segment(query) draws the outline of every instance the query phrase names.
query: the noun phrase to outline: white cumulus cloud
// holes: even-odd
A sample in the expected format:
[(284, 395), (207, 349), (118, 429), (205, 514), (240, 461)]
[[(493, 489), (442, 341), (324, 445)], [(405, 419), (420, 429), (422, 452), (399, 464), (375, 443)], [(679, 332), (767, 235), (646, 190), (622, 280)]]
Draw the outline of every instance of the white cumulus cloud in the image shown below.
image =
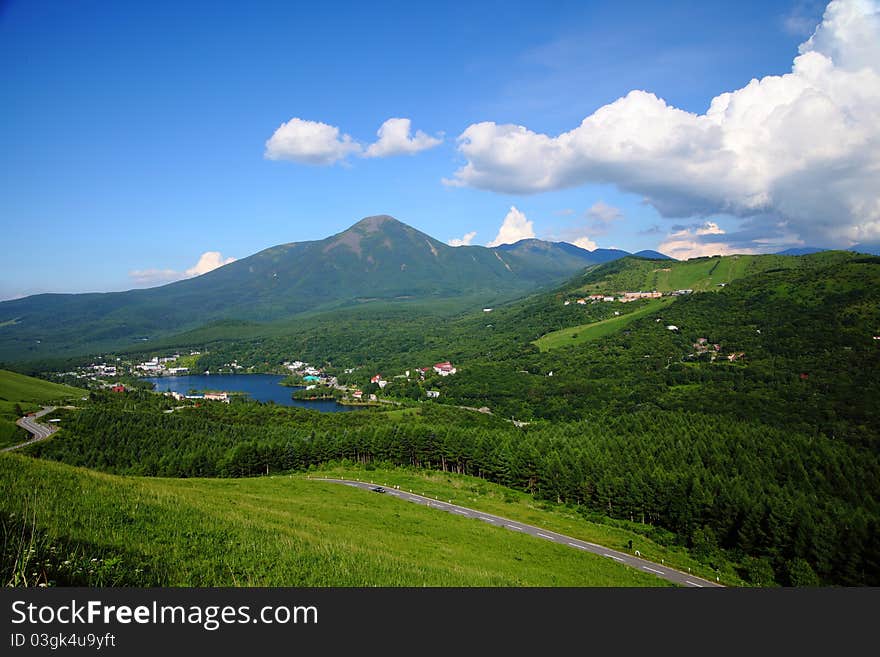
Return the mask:
[(339, 127), (295, 117), (282, 124), (265, 143), (264, 158), (272, 160), (288, 160), (305, 164), (326, 166), (345, 160), (348, 156), (356, 154), (366, 158), (386, 157), (405, 154), (413, 154), (439, 145), (443, 139), (428, 135), (420, 130), (411, 136), (411, 120), (407, 118), (391, 118), (384, 122), (377, 132), (378, 140), (366, 147), (349, 135), (342, 133)]
[(362, 146), (346, 134), (340, 135), (340, 128), (320, 122), (306, 120), (294, 117), (280, 126), (266, 142), (264, 158), (274, 160), (289, 160), (312, 165), (330, 165), (362, 150)]
[(705, 222), (704, 224), (694, 227), (685, 227), (668, 235), (666, 239), (659, 245), (657, 250), (678, 260), (685, 260), (696, 257), (717, 255), (748, 254), (757, 252), (752, 248), (734, 248), (720, 237), (726, 234), (715, 222)]
[(416, 131), (415, 136), (410, 136), (411, 122), (409, 118), (391, 118), (384, 122), (377, 132), (379, 139), (368, 147), (364, 153), (364, 157), (384, 157), (405, 154), (413, 154), (436, 146), (442, 143), (442, 139), (429, 136), (420, 130)]
[(571, 131), (554, 136), (534, 132), (523, 126), (485, 122), (469, 125), (458, 138), (458, 148), (468, 161), (445, 183), (508, 193), (535, 193), (594, 183), (609, 183), (641, 196), (666, 217), (709, 217), (716, 213), (784, 223), (801, 239), (841, 246), (880, 239), (880, 3), (876, 0), (836, 0), (827, 6), (822, 22), (799, 50), (790, 73), (754, 79), (743, 88), (716, 96), (704, 115), (679, 110), (648, 91), (636, 90), (594, 112)]
[(129, 276), (136, 287), (147, 287), (164, 284), (201, 275), (217, 268), (235, 261), (234, 257), (223, 258), (222, 253), (215, 251), (209, 251), (203, 253), (195, 265), (182, 272), (176, 270), (151, 268), (129, 271)]
[(237, 259), (233, 257), (228, 257), (224, 259), (221, 253), (217, 251), (209, 251), (203, 253), (194, 267), (187, 269), (185, 273), (187, 277), (194, 277), (208, 272), (233, 262)]
[(451, 238), (448, 242), (449, 245), (454, 247), (459, 246), (471, 245), (474, 238), (476, 237), (477, 233), (476, 231), (466, 233), (462, 238)]
[(589, 251), (592, 251), (598, 248), (598, 244), (587, 236), (583, 236), (573, 240), (571, 243), (576, 246)]
[(520, 240), (535, 237), (533, 222), (528, 220), (525, 214), (512, 205), (509, 211), (505, 217), (495, 239), (486, 245), (490, 247), (498, 246), (502, 244), (512, 244)]

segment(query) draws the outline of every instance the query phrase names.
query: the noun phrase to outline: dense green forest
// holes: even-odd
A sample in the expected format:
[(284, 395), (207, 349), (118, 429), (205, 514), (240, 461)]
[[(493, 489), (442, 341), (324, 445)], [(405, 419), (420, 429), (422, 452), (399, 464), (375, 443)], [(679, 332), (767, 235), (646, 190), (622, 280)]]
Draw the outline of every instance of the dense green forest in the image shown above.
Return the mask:
[(604, 413), (575, 422), (543, 423), (517, 428), (498, 418), (425, 403), (418, 412), (329, 414), (250, 403), (226, 405), (219, 402), (163, 414), (161, 399), (142, 392), (124, 396), (93, 393), (90, 405), (63, 418), (63, 436), (29, 448), (34, 455), (121, 474), (185, 477), (249, 476), (303, 468), (335, 460), (417, 466), (474, 475), (530, 492), (542, 499), (576, 505), (590, 518), (597, 514), (644, 523), (643, 530), (654, 538), (679, 541), (710, 562), (720, 549), (747, 565), (757, 582), (771, 569), (777, 582), (789, 583), (792, 564), (806, 561), (820, 582), (844, 584), (879, 584), (880, 463), (876, 455), (828, 438), (778, 430), (757, 422), (739, 421), (697, 412), (653, 410), (626, 414)]

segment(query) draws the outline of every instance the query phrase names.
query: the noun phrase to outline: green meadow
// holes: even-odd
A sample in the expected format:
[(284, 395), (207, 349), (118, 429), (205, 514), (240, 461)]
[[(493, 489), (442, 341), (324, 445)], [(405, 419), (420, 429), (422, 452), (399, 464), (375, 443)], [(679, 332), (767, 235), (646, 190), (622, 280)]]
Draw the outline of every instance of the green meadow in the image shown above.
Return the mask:
[[(570, 506), (537, 500), (531, 495), (475, 477), (413, 468), (401, 468), (382, 470), (328, 466), (308, 475), (314, 478), (321, 477), (366, 481), (385, 486), (399, 486), (404, 490), (540, 527), (569, 536), (625, 552), (639, 551), (642, 557), (711, 580), (718, 576), (721, 582), (732, 585), (746, 585), (730, 561), (718, 560), (718, 572), (700, 562), (679, 546), (657, 542), (648, 535), (654, 532), (661, 534), (655, 527), (636, 522), (614, 521), (594, 513), (590, 521)], [(634, 547), (628, 548), (631, 540)]]
[(42, 404), (61, 403), (65, 401), (78, 399), (86, 393), (82, 390), (72, 387), (58, 384), (0, 369), (0, 448), (15, 444), (27, 439), (28, 433), (16, 426), (15, 421), (19, 416), (19, 410), (25, 413), (39, 409)]
[(656, 312), (669, 305), (674, 299), (669, 297), (649, 301), (643, 306), (631, 312), (596, 322), (567, 328), (551, 332), (532, 342), (543, 352), (558, 348), (583, 344), (615, 333), (623, 329), (637, 319)]
[(176, 479), (120, 477), (8, 453), (0, 456), (0, 479), (5, 483), (0, 508), (4, 536), (3, 577), (5, 585), (258, 586), (665, 586), (664, 581), (603, 558), (461, 517), (349, 487), (286, 475), (239, 479)]
[[(652, 291), (670, 292), (681, 289), (691, 289), (695, 291), (712, 291), (735, 280), (772, 269), (786, 269), (807, 266), (804, 260), (789, 256), (765, 255), (733, 255), (735, 256), (695, 258), (685, 261), (628, 260), (602, 270), (608, 274), (579, 287), (583, 293), (618, 293), (624, 291)], [(822, 262), (834, 256), (827, 256), (823, 258), (816, 257), (813, 261)]]

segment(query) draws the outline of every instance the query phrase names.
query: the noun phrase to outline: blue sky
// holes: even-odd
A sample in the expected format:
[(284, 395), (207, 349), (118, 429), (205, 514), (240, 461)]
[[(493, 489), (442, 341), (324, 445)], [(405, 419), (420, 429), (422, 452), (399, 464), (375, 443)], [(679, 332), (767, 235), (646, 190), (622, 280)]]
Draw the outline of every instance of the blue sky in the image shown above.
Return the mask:
[[(744, 89), (752, 79), (790, 74), (798, 49), (823, 19), (824, 5), (812, 2), (487, 2), (431, 3), (149, 2), (11, 0), (0, 5), (0, 89), (0, 219), (5, 246), (0, 267), (0, 300), (41, 292), (109, 291), (162, 283), (280, 243), (324, 238), (371, 214), (389, 214), (441, 240), (463, 239), (476, 245), (494, 242), (507, 218), (507, 233), (634, 250), (666, 246), (685, 256), (703, 250), (755, 252), (799, 244), (844, 245), (871, 239), (880, 202), (870, 188), (874, 160), (860, 161), (834, 188), (847, 190), (849, 224), (824, 221), (790, 189), (822, 175), (829, 148), (815, 148), (816, 163), (777, 175), (774, 162), (788, 162), (788, 153), (764, 152), (758, 168), (734, 175), (750, 157), (731, 160), (705, 115), (714, 96)], [(832, 73), (816, 64), (800, 77), (822, 91), (824, 75), (861, 75), (859, 88), (873, 89), (872, 66), (861, 57), (877, 17), (874, 1), (840, 10), (869, 12), (807, 48), (834, 58)], [(765, 148), (752, 139), (759, 129), (740, 129), (752, 109), (720, 126), (734, 148)], [(876, 95), (834, 97), (833, 106), (867, 125)], [(410, 120), (396, 137), (370, 151), (381, 125), (393, 118)], [(839, 157), (851, 162), (877, 138), (867, 127)], [(799, 108), (801, 134), (783, 134), (772, 142), (800, 144), (813, 119), (802, 103)], [(745, 91), (737, 104), (773, 105), (770, 90)], [(278, 135), (275, 149), (266, 146), (280, 126), (294, 119), (303, 130)], [(579, 134), (575, 129), (598, 110), (605, 119)], [(339, 130), (330, 148), (318, 123)]]

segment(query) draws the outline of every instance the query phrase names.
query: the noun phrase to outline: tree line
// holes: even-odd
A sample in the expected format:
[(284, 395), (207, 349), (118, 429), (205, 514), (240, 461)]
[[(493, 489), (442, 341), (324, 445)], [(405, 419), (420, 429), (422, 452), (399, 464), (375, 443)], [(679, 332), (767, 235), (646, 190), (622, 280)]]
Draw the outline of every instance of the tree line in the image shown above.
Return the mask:
[(829, 438), (784, 431), (760, 423), (680, 410), (598, 414), (570, 423), (538, 423), (520, 429), (495, 418), (425, 403), (420, 413), (386, 420), (383, 413), (320, 414), (309, 411), (256, 404), (227, 405), (216, 403), (167, 414), (150, 398), (121, 400), (108, 394), (94, 394), (91, 405), (66, 417), (59, 438), (29, 448), (34, 455), (121, 474), (184, 477), (240, 477), (295, 470), (337, 461), (419, 467), (472, 475), (531, 493), (539, 499), (571, 505), (590, 517), (605, 516), (629, 521), (660, 541), (669, 534), (708, 562), (724, 553), (749, 566), (746, 575), (760, 581), (770, 571), (777, 582), (792, 583), (792, 571), (828, 584), (880, 585), (880, 496), (880, 462), (875, 454)]

